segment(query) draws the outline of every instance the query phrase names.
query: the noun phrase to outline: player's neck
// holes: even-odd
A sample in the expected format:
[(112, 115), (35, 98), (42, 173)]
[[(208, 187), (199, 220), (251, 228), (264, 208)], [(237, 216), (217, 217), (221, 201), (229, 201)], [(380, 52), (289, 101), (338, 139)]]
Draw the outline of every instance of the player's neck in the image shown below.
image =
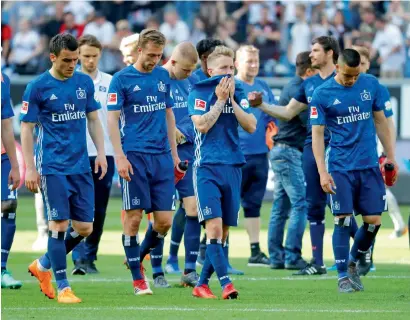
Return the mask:
[(322, 79), (324, 79), (328, 77), (334, 72), (336, 67), (335, 66), (333, 63), (328, 63), (319, 70), (319, 75), (320, 75)]
[(91, 73), (86, 70), (83, 68), (81, 68), (81, 72), (84, 73), (88, 75), (94, 80), (97, 78), (98, 73), (98, 69), (96, 69), (92, 72)]
[(253, 77), (248, 77), (245, 75), (239, 74), (238, 72), (237, 77), (238, 79), (250, 85), (253, 85), (254, 83), (255, 78)]
[(162, 67), (167, 70), (171, 79), (175, 79), (175, 76), (172, 71), (171, 59), (169, 59), (167, 63), (165, 63)]
[(65, 80), (69, 78), (65, 77), (52, 67), (49, 71), (49, 72), (53, 78), (57, 79), (58, 80)]
[(138, 61), (134, 63), (133, 66), (136, 70), (142, 73), (149, 73), (149, 71), (147, 71), (143, 68), (142, 64)]

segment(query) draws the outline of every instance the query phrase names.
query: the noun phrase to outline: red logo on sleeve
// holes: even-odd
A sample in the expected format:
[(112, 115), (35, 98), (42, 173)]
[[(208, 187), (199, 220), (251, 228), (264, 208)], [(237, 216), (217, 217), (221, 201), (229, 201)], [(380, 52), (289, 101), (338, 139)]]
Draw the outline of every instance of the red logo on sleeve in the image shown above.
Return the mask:
[(21, 112), (23, 114), (27, 114), (28, 112), (29, 103), (27, 101), (23, 101), (22, 104), (20, 113)]
[(317, 119), (318, 117), (318, 112), (316, 107), (314, 106), (313, 105), (310, 109), (310, 118)]
[(206, 110), (206, 101), (199, 99), (195, 99), (195, 104), (194, 109), (204, 111)]
[(107, 104), (110, 105), (116, 105), (117, 103), (117, 93), (109, 93), (108, 96)]

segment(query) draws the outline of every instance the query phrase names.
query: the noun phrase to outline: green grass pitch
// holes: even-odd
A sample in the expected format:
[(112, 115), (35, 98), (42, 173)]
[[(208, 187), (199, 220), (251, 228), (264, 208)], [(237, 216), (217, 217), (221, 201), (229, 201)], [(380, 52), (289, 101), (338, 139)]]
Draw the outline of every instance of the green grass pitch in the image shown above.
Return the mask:
[[(60, 305), (54, 300), (48, 300), (39, 290), (38, 284), (27, 272), (27, 265), (42, 253), (31, 252), (31, 245), (36, 236), (33, 198), (20, 198), (17, 216), (17, 231), (9, 261), (8, 267), (16, 278), (23, 281), (23, 287), (19, 290), (1, 290), (2, 319), (79, 319), (83, 320), (92, 319), (213, 319), (347, 319), (410, 319), (410, 253), (407, 236), (392, 241), (388, 237), (392, 230), (392, 223), (386, 213), (383, 218), (383, 225), (377, 239), (375, 256), (377, 271), (362, 279), (366, 290), (361, 293), (342, 295), (337, 293), (336, 274), (331, 271), (327, 276), (294, 278), (289, 271), (276, 271), (265, 268), (251, 268), (246, 266), (247, 258), (250, 250), (246, 233), (242, 225), (231, 233), (231, 261), (234, 266), (245, 271), (245, 275), (232, 278), (241, 295), (239, 300), (225, 301), (220, 299), (211, 301), (196, 299), (191, 296), (191, 289), (179, 287), (179, 276), (166, 276), (173, 288), (167, 289), (154, 289), (154, 296), (137, 297), (133, 295), (131, 276), (122, 264), (123, 260), (123, 249), (121, 245), (121, 225), (119, 215), (120, 199), (112, 199), (108, 209), (105, 232), (100, 247), (100, 253), (97, 265), (101, 274), (93, 276), (68, 276), (72, 287), (78, 296), (83, 299), (83, 303), (75, 305)], [(327, 228), (325, 238), (325, 257), (328, 266), (332, 263), (331, 239), (332, 217), (327, 213)], [(267, 253), (266, 234), (271, 204), (265, 203), (262, 211), (263, 229), (261, 233), (261, 247)], [(303, 256), (310, 260), (310, 244), (309, 233), (305, 232)], [(213, 292), (220, 297), (221, 289), (214, 275), (210, 283)], [(402, 206), (402, 213), (406, 221), (410, 208)], [(148, 276), (151, 276), (149, 261), (144, 261)], [(67, 270), (69, 274), (72, 267), (71, 256), (69, 256)], [(168, 254), (169, 242), (165, 243), (164, 256)], [(179, 265), (183, 266), (182, 256)], [(184, 252), (181, 246), (180, 253)]]

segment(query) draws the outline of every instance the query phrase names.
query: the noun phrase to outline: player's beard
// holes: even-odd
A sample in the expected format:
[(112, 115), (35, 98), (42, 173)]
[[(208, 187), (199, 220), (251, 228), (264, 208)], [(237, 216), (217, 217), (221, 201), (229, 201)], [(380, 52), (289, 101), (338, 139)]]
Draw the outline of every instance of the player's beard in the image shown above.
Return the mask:
[(144, 62), (146, 63), (142, 63), (144, 64), (142, 65), (144, 70), (148, 72), (152, 71), (155, 66), (156, 65), (148, 62)]

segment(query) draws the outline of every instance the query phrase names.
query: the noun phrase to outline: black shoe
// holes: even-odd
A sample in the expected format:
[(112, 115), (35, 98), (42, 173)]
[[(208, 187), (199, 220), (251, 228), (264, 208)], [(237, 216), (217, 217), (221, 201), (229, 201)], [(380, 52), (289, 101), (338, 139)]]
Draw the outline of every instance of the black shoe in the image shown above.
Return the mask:
[(306, 267), (307, 263), (305, 260), (301, 259), (300, 259), (294, 263), (289, 264), (285, 264), (285, 268), (288, 270), (298, 270), (302, 269)]
[(272, 263), (274, 264), (270, 264), (270, 268), (273, 269), (277, 270), (281, 270), (285, 269), (285, 264), (283, 263)]
[(370, 270), (373, 264), (372, 254), (371, 250), (373, 249), (371, 247), (369, 250), (360, 256), (357, 267), (358, 267), (358, 272), (360, 276), (366, 276)]
[(327, 274), (327, 271), (325, 266), (321, 266), (317, 264), (316, 264), (314, 259), (312, 259), (312, 261), (305, 266), (305, 267), (294, 273), (292, 274), (295, 275), (300, 275), (304, 276), (311, 275), (322, 275)]
[(83, 261), (79, 260), (75, 261), (74, 262), (74, 267), (72, 271), (72, 275), (85, 275), (87, 274), (87, 270), (85, 265), (84, 265)]
[(348, 276), (350, 281), (351, 281), (353, 289), (356, 291), (364, 291), (364, 287), (362, 283), (358, 272), (357, 263), (350, 261), (348, 264)]
[(89, 274), (97, 274), (99, 273), (98, 269), (97, 269), (95, 264), (94, 261), (85, 261), (84, 266), (85, 264), (86, 270), (86, 272)]
[(258, 254), (248, 259), (248, 266), (251, 267), (258, 266), (269, 267), (270, 265), (270, 261), (268, 257), (262, 252), (259, 252)]

